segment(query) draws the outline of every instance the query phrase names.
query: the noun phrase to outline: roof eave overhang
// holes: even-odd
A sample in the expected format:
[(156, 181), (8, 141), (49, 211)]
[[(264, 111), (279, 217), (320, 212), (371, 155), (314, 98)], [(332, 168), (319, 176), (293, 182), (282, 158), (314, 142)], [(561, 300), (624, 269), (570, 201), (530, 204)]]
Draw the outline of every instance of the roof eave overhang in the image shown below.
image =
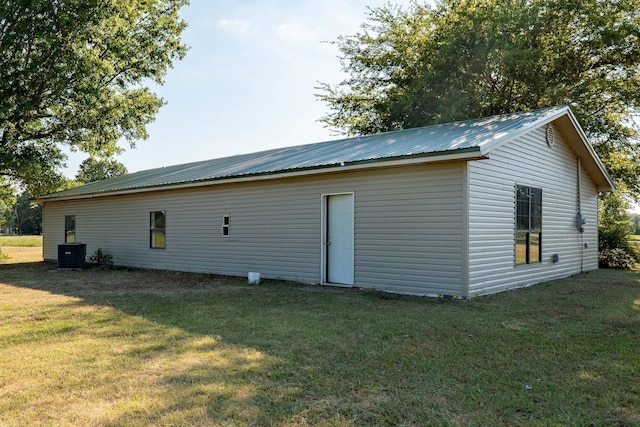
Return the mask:
[(533, 129), (552, 123), (564, 124), (566, 126), (560, 126), (564, 131), (573, 133), (574, 140), (578, 140), (580, 144), (571, 144), (570, 139), (568, 142), (581, 159), (583, 166), (590, 174), (596, 186), (598, 192), (611, 192), (615, 191), (615, 185), (607, 171), (594, 150), (578, 121), (568, 106), (564, 106), (552, 114), (546, 116), (524, 128), (518, 132), (512, 132), (508, 138), (500, 140), (498, 143), (486, 145), (483, 149), (484, 152), (488, 153), (497, 148), (514, 140)]
[(615, 192), (615, 184), (592, 146), (588, 141), (588, 139), (577, 119), (569, 108), (566, 114), (556, 119), (560, 123), (565, 117), (570, 121), (573, 128), (582, 143), (581, 147), (585, 152), (578, 154), (584, 167), (589, 171), (599, 192)]
[(484, 159), (488, 158), (490, 154), (483, 152), (478, 146), (470, 148), (432, 153), (395, 157), (347, 162), (343, 164), (278, 171), (207, 179), (124, 189), (80, 194), (33, 198), (32, 202), (42, 204), (48, 202), (53, 202), (77, 200), (136, 194), (151, 192), (203, 187), (217, 185), (269, 180), (327, 174), (361, 170), (401, 166), (458, 161), (466, 161)]

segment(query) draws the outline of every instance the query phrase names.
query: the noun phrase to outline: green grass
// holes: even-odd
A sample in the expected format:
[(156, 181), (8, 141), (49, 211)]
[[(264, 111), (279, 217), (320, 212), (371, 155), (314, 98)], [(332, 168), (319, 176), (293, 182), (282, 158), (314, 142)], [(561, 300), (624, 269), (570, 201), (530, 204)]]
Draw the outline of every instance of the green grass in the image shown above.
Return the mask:
[(640, 277), (638, 272), (601, 270), (590, 274), (466, 302), (441, 301), (365, 292), (340, 291), (273, 282), (251, 287), (242, 280), (190, 274), (141, 271), (106, 271), (58, 272), (45, 263), (0, 265), (0, 424), (9, 426), (30, 425), (90, 425), (359, 426), (363, 425), (514, 426), (640, 426)]
[(0, 238), (0, 247), (6, 246), (15, 247), (35, 247), (42, 246), (42, 236), (12, 236), (2, 235)]

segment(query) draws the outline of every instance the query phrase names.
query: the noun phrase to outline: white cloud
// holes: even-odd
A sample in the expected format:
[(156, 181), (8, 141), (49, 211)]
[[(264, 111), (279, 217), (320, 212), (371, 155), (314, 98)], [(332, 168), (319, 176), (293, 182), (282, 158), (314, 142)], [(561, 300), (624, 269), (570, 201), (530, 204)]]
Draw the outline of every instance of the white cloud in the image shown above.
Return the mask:
[(352, 6), (342, 1), (328, 1), (323, 2), (311, 3), (300, 7), (293, 16), (283, 15), (281, 23), (275, 27), (278, 39), (289, 42), (304, 43), (319, 43), (325, 41), (331, 41), (344, 32), (346, 28), (354, 28), (364, 18), (364, 9)]
[(230, 31), (239, 35), (243, 35), (248, 33), (251, 29), (253, 25), (251, 20), (234, 18), (236, 19), (222, 19), (218, 20), (218, 28)]
[(296, 19), (282, 24), (278, 25), (276, 29), (276, 34), (278, 38), (287, 41), (291, 41), (300, 43), (304, 43), (317, 40), (318, 38), (317, 30), (307, 23), (306, 24), (302, 21)]

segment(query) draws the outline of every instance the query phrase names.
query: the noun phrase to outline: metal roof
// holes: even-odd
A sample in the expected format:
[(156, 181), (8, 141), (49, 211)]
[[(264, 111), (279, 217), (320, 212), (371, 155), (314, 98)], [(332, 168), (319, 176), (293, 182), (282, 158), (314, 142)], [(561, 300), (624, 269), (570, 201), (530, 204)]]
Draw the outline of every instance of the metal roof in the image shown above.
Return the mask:
[(96, 182), (40, 197), (39, 201), (101, 195), (162, 187), (192, 184), (246, 177), (256, 177), (363, 164), (374, 164), (392, 160), (401, 160), (466, 153), (467, 157), (480, 157), (497, 145), (504, 143), (533, 128), (549, 122), (567, 113), (572, 115), (568, 107), (563, 106), (424, 127), (283, 148), (159, 168), (137, 172)]

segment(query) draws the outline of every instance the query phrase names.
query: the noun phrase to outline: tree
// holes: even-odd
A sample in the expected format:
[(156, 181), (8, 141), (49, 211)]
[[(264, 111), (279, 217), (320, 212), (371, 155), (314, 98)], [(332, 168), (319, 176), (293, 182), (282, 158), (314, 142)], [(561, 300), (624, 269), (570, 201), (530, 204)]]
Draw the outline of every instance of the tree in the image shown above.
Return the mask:
[(631, 234), (636, 235), (640, 235), (640, 215), (636, 214), (633, 214), (631, 219), (632, 221)]
[(84, 184), (109, 178), (122, 175), (127, 173), (127, 168), (121, 163), (112, 159), (98, 159), (91, 157), (82, 162), (76, 175), (75, 179), (81, 183)]
[(599, 201), (598, 231), (599, 245), (599, 263), (601, 267), (614, 268), (632, 268), (640, 259), (640, 254), (630, 242), (630, 235), (633, 225), (630, 214), (628, 213), (630, 206), (629, 202), (619, 193), (602, 194)]
[(14, 208), (15, 214), (13, 227), (19, 234), (26, 235), (36, 235), (42, 233), (42, 206), (37, 204), (31, 203), (31, 194), (24, 192), (18, 195)]
[(14, 212), (14, 207), (16, 200), (13, 188), (9, 185), (0, 177), (0, 228), (9, 227), (13, 225)]
[(406, 9), (390, 5), (370, 10), (369, 20), (362, 25), (362, 32), (337, 39), (343, 70), (350, 76), (338, 85), (320, 84), (318, 97), (329, 105), (330, 112), (321, 119), (327, 126), (347, 135), (367, 134), (557, 105), (570, 105), (612, 177), (637, 199), (640, 195), (640, 150), (636, 142), (638, 124), (634, 121), (640, 96), (640, 0), (570, 0), (563, 2), (552, 0), (442, 0), (433, 8), (415, 3)]
[[(43, 207), (31, 202), (32, 194), (27, 191), (24, 191), (18, 194), (17, 190), (10, 185), (6, 184), (2, 185), (2, 180), (0, 177), (0, 228), (8, 227), (19, 234), (41, 234), (42, 230), (42, 215)], [(75, 180), (67, 179), (62, 177), (54, 187), (50, 187), (50, 191), (58, 191), (79, 186), (81, 183)]]
[(4, 201), (5, 200), (0, 199), (0, 230), (11, 225), (13, 216), (11, 210), (12, 206)]
[(186, 24), (178, 17), (178, 11), (189, 0), (72, 0), (38, 1), (17, 0), (0, 2), (0, 175), (28, 186), (31, 192), (47, 191), (61, 183), (56, 171), (65, 159), (61, 146), (89, 153), (93, 156), (109, 157), (121, 150), (116, 143), (123, 137), (133, 148), (135, 141), (149, 137), (145, 126), (153, 120), (163, 101), (144, 85), (150, 82), (162, 84), (164, 76), (174, 60), (181, 59), (187, 50), (179, 38)]

